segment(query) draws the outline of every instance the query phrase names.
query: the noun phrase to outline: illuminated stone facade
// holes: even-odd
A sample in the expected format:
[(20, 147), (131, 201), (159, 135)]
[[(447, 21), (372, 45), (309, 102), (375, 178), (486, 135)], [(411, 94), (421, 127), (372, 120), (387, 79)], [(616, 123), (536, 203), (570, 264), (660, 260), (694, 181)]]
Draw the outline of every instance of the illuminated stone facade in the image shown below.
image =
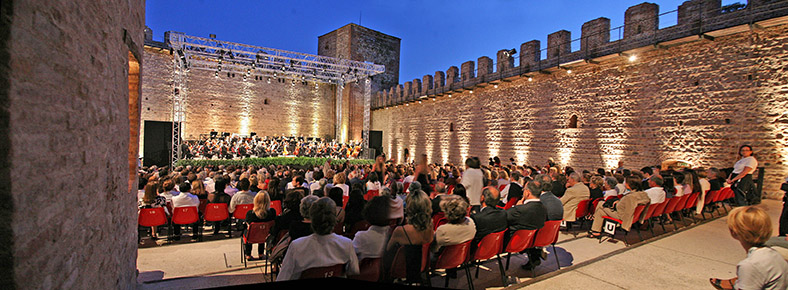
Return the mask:
[[(625, 55), (614, 55), (595, 62), (574, 64), (570, 69), (551, 69), (508, 78), (504, 81), (480, 84), (470, 88), (452, 90), (418, 102), (393, 104), (373, 110), (372, 129), (383, 131), (383, 151), (402, 161), (404, 148), (409, 148), (411, 156), (426, 154), (431, 162), (460, 164), (465, 157), (478, 156), (484, 160), (496, 156), (507, 162), (510, 157), (520, 163), (544, 165), (551, 156), (562, 165), (581, 169), (614, 168), (621, 159), (627, 168), (640, 168), (673, 159), (688, 161), (694, 166), (728, 168), (738, 159), (737, 150), (741, 144), (753, 144), (758, 159), (766, 174), (764, 192), (774, 197), (780, 194), (779, 185), (788, 174), (788, 93), (786, 67), (788, 60), (788, 25), (782, 24), (765, 28), (756, 26), (711, 39), (696, 36), (671, 45), (631, 50), (637, 59), (632, 61)], [(519, 63), (534, 66), (540, 61), (532, 56)], [(569, 128), (571, 116), (577, 116), (577, 128)], [(385, 89), (380, 98), (387, 101), (392, 95)], [(447, 70), (447, 75), (456, 74), (456, 67)], [(602, 41), (588, 48), (600, 48)], [(648, 13), (654, 13), (654, 9), (640, 9)]]

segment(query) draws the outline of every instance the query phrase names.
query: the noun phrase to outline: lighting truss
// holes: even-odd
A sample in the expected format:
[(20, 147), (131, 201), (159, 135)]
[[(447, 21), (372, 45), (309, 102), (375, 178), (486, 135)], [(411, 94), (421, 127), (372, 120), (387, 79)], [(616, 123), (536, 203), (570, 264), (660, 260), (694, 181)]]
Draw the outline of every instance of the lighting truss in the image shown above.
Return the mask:
[(227, 72), (250, 76), (259, 76), (338, 84), (349, 83), (367, 78), (385, 71), (385, 66), (372, 63), (288, 51), (270, 48), (237, 43), (187, 35), (179, 32), (169, 32), (169, 38), (170, 44), (180, 62), (184, 64), (186, 69), (196, 69), (214, 71), (222, 74)]
[[(185, 117), (185, 106), (187, 99), (187, 80), (191, 69), (214, 71), (217, 76), (221, 73), (233, 73), (245, 76), (244, 80), (253, 76), (289, 79), (296, 81), (308, 81), (334, 84), (338, 85), (337, 96), (341, 97), (344, 84), (364, 80), (366, 89), (365, 94), (363, 141), (366, 147), (368, 143), (370, 104), (369, 77), (385, 72), (385, 66), (372, 63), (288, 51), (249, 45), (187, 35), (179, 32), (169, 32), (169, 43), (174, 58), (173, 83), (173, 92), (171, 166), (182, 158), (181, 139)], [(337, 116), (336, 133), (340, 132), (341, 102), (337, 102)]]

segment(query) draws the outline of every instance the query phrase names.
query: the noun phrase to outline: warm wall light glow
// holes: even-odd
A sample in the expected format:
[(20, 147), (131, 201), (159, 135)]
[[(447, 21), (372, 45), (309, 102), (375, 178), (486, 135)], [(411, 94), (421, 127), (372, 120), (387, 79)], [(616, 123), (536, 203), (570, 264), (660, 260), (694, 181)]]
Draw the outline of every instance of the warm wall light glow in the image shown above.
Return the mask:
[(631, 62), (635, 62), (637, 60), (637, 56), (635, 55), (630, 55), (628, 59), (630, 63)]
[(567, 69), (567, 74), (571, 74), (572, 72), (572, 71), (570, 68), (568, 71)]
[(529, 82), (532, 82), (533, 80), (532, 76), (531, 78), (530, 76), (528, 79)]

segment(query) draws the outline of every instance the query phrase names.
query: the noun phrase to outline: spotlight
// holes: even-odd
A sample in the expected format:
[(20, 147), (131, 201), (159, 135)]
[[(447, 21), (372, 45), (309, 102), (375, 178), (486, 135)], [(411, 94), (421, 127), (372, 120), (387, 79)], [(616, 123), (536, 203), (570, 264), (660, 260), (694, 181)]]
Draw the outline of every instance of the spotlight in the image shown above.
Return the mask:
[(637, 56), (633, 54), (634, 55), (630, 55), (628, 59), (630, 63), (631, 62), (635, 62), (637, 60)]
[(277, 73), (275, 71), (273, 74), (274, 79), (275, 78), (277, 77)]
[(493, 86), (495, 87), (493, 88), (496, 88), (497, 90), (498, 86), (497, 84)]
[(222, 65), (218, 66), (218, 71), (221, 71), (222, 67), (220, 66)]
[(470, 90), (470, 94), (473, 94), (473, 90)]
[(448, 97), (451, 98), (452, 96), (452, 94), (449, 94)]
[(271, 83), (271, 79), (269, 76), (267, 79), (267, 83), (270, 84)]
[(218, 77), (219, 73), (217, 70), (215, 73), (215, 77)]
[(567, 69), (567, 74), (571, 74), (572, 72), (572, 71), (570, 68), (568, 71)]
[(530, 76), (528, 79), (529, 82), (532, 82), (533, 80), (532, 76), (531, 78)]
[(419, 104), (423, 103), (421, 102), (423, 101), (419, 101)]

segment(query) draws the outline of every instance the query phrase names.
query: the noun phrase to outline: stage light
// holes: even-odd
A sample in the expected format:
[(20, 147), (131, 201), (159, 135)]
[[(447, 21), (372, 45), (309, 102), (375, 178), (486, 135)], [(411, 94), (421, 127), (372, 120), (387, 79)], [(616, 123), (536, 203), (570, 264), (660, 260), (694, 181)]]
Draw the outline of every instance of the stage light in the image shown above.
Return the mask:
[(498, 86), (497, 84), (493, 86), (495, 87), (493, 88), (496, 88), (497, 90)]
[(271, 83), (271, 79), (269, 76), (267, 79), (267, 83), (270, 84)]
[(630, 55), (628, 59), (630, 63), (631, 62), (635, 62), (637, 60), (637, 56), (633, 54), (634, 55)]
[(215, 77), (219, 78), (218, 77), (219, 73), (217, 70), (215, 73)]
[(451, 98), (452, 96), (452, 94), (449, 94), (448, 97)]
[(470, 94), (473, 94), (474, 91), (472, 90), (470, 90)]
[(529, 82), (532, 82), (533, 80), (532, 76), (531, 78), (530, 76), (528, 79)]
[(571, 68), (570, 70), (569, 68), (567, 71), (567, 74), (571, 74), (572, 72)]
[(274, 79), (275, 78), (277, 77), (277, 73), (275, 71), (273, 74)]

